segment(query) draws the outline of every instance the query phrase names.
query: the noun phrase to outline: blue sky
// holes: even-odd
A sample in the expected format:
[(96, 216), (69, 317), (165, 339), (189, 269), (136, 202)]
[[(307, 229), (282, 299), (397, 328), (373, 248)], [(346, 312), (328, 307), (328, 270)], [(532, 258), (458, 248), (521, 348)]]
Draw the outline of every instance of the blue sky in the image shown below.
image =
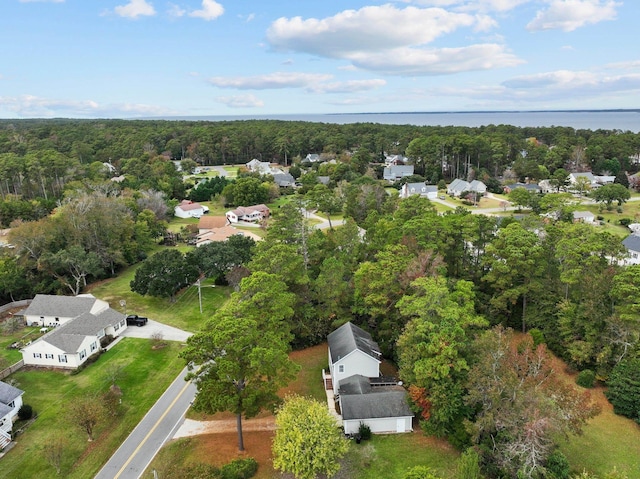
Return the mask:
[(79, 118), (130, 118), (156, 116), (309, 114), (322, 113), (640, 108), (640, 50), (637, 31), (640, 20), (639, 0), (418, 0), (387, 1), (363, 0), (1, 0), (0, 7), (0, 118), (66, 117)]

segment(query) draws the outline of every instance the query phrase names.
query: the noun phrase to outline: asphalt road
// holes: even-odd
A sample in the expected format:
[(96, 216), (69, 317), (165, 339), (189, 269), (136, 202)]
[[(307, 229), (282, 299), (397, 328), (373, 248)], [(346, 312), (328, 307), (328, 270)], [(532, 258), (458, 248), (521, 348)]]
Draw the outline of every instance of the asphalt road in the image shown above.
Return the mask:
[[(169, 387), (102, 469), (95, 477), (95, 479), (139, 479), (143, 473), (164, 443), (172, 437), (184, 420), (184, 416), (196, 394), (196, 387), (190, 382), (185, 382), (184, 378), (187, 373), (186, 367)], [(153, 380), (152, 375), (148, 380)]]

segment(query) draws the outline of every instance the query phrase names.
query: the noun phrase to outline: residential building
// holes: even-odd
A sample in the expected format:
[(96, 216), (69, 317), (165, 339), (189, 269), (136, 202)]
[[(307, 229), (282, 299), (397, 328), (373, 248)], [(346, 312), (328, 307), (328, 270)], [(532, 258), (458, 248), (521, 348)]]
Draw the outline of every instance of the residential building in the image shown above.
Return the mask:
[(17, 418), (18, 412), (23, 404), (22, 396), (25, 392), (0, 380), (0, 450), (4, 449), (11, 441), (11, 433), (13, 428), (13, 424)]
[(231, 223), (246, 222), (258, 222), (269, 216), (270, 212), (269, 208), (265, 204), (256, 205), (245, 207), (241, 206), (233, 210), (227, 212), (226, 215), (227, 220)]
[(402, 198), (407, 198), (413, 195), (419, 195), (426, 198), (432, 200), (437, 198), (438, 190), (437, 185), (428, 185), (424, 183), (405, 183), (401, 188), (399, 196)]
[(199, 218), (208, 211), (208, 207), (192, 201), (188, 200), (184, 200), (174, 208), (174, 212), (175, 216), (182, 218)]
[(384, 168), (383, 173), (383, 179), (393, 183), (398, 180), (405, 177), (412, 176), (414, 173), (414, 165), (391, 165)]

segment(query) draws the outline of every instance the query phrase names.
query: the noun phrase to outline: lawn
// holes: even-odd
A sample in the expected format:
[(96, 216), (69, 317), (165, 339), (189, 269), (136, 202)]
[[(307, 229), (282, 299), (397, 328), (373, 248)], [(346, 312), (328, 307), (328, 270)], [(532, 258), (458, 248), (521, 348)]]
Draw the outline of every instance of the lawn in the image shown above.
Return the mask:
[(627, 474), (628, 479), (640, 479), (640, 426), (631, 420), (614, 414), (612, 406), (604, 396), (602, 388), (592, 390), (592, 396), (602, 407), (602, 412), (585, 427), (582, 435), (571, 437), (569, 441), (564, 441), (560, 448), (574, 468), (577, 473), (585, 469), (601, 477), (605, 474), (611, 472), (614, 467)]
[[(135, 274), (136, 265), (126, 269), (115, 278), (91, 285), (87, 291), (98, 298), (109, 302), (112, 308), (131, 314), (138, 314), (187, 331), (196, 332), (200, 330), (203, 324), (226, 300), (230, 291), (230, 287), (214, 286), (210, 280), (203, 281), (200, 290), (202, 301), (202, 313), (200, 313), (200, 306), (198, 290), (198, 286), (192, 285), (182, 290), (176, 297), (175, 302), (171, 303), (169, 299), (146, 296), (142, 296), (131, 291), (129, 285)], [(126, 306), (122, 307), (120, 301), (126, 301)]]
[[(37, 477), (41, 479), (62, 477), (83, 479), (93, 477), (184, 367), (183, 361), (177, 357), (181, 346), (173, 342), (163, 349), (152, 350), (150, 340), (125, 338), (114, 348), (100, 356), (98, 360), (77, 374), (66, 372), (41, 369), (23, 369), (10, 376), (25, 393), (24, 399), (38, 414), (37, 420), (16, 438), (17, 445), (2, 460), (0, 478), (27, 479)], [(121, 415), (104, 420), (98, 425), (95, 442), (88, 442), (86, 435), (67, 418), (65, 406), (76, 398), (92, 393), (103, 394), (109, 386), (108, 371), (115, 363), (123, 367), (117, 383), (123, 392)], [(57, 476), (55, 470), (46, 460), (43, 454), (43, 447), (52, 437), (64, 443), (61, 475)]]
[(16, 342), (24, 344), (29, 341), (33, 341), (42, 335), (38, 327), (32, 327), (28, 328), (21, 328), (20, 330), (9, 333), (3, 332), (0, 336), (0, 370), (21, 360), (22, 359), (22, 355), (19, 349), (9, 349), (10, 345)]

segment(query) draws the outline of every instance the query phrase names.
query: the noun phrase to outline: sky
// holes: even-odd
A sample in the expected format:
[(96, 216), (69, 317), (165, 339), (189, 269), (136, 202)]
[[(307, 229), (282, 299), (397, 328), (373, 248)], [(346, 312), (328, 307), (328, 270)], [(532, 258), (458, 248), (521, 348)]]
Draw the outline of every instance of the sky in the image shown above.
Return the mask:
[(266, 115), (387, 112), (500, 111), (640, 108), (640, 48), (639, 43), (640, 1), (631, 0), (215, 0), (0, 0), (0, 118), (123, 118), (224, 115)]

